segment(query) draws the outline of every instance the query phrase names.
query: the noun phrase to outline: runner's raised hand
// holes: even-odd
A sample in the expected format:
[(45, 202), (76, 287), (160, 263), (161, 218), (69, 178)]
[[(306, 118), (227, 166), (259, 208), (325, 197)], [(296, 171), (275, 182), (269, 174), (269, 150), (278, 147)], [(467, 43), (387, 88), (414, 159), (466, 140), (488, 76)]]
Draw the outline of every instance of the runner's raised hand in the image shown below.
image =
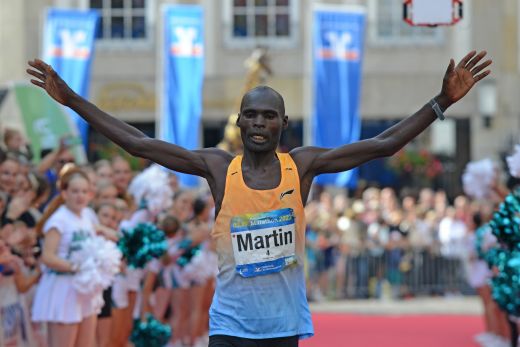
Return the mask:
[(67, 107), (71, 98), (75, 93), (63, 80), (51, 66), (39, 59), (35, 59), (27, 63), (33, 68), (31, 69), (27, 69), (26, 72), (36, 78), (31, 79), (31, 83), (43, 89), (54, 99)]
[(466, 95), (475, 84), (490, 74), (490, 70), (485, 70), (492, 62), (492, 60), (487, 60), (479, 64), (480, 61), (486, 56), (487, 52), (482, 51), (476, 55), (476, 51), (470, 51), (455, 67), (455, 62), (451, 58), (443, 80), (442, 89), (439, 98), (444, 99), (446, 107), (456, 102)]

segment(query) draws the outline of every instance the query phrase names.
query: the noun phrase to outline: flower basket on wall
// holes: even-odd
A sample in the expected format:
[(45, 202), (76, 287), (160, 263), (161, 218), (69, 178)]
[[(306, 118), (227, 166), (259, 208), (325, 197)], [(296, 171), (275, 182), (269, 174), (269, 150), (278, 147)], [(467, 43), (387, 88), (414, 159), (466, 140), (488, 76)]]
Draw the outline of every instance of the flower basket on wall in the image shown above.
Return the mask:
[(441, 161), (434, 155), (426, 149), (417, 150), (403, 149), (388, 160), (387, 164), (391, 170), (395, 172), (400, 178), (402, 186), (406, 186), (418, 188), (427, 187), (431, 187), (436, 177), (437, 177), (442, 173), (443, 169)]

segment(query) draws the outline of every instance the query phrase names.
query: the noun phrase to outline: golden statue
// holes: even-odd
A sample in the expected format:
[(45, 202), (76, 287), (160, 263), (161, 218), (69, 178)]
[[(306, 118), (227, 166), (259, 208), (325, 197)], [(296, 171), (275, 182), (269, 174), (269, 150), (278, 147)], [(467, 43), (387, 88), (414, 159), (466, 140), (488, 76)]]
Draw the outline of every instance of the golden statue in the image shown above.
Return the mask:
[[(240, 96), (236, 101), (234, 107), (235, 110), (239, 109), (242, 97), (246, 92), (259, 85), (264, 83), (267, 76), (273, 74), (268, 63), (267, 48), (259, 47), (254, 50), (251, 55), (244, 61), (244, 65), (248, 70), (245, 83)], [(223, 140), (216, 146), (219, 148), (225, 150), (233, 154), (241, 154), (243, 150), (239, 129), (236, 125), (238, 114), (234, 113), (229, 116), (225, 127)]]

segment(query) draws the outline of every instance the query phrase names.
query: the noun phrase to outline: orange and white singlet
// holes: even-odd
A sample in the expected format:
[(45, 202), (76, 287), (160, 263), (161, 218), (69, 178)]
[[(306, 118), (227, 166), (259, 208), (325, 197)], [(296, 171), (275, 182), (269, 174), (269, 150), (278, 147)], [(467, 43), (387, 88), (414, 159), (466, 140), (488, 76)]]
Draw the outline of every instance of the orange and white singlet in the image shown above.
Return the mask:
[(280, 162), (281, 178), (279, 185), (275, 189), (257, 190), (249, 188), (244, 181), (242, 173), (242, 156), (234, 157), (228, 168), (223, 201), (211, 235), (215, 239), (219, 261), (219, 271), (215, 293), (210, 311), (210, 335), (226, 335), (247, 338), (259, 339), (292, 336), (309, 337), (313, 335), (311, 316), (306, 297), (305, 282), (303, 267), (305, 242), (305, 220), (303, 204), (301, 200), (299, 176), (296, 166), (289, 154), (277, 154)]

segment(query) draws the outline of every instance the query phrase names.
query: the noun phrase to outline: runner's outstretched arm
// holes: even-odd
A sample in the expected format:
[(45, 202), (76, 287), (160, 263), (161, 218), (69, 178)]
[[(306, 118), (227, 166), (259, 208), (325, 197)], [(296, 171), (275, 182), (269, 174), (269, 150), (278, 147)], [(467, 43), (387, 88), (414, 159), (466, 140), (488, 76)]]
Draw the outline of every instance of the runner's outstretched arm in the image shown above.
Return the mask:
[[(315, 176), (324, 173), (334, 173), (349, 170), (373, 159), (393, 155), (429, 126), (437, 117), (431, 105), (427, 103), (420, 110), (373, 138), (342, 146), (332, 149), (313, 147), (303, 147), (295, 149), (290, 153), (298, 165), (300, 177), (308, 182)], [(471, 51), (455, 66), (454, 59), (451, 59), (443, 79), (441, 92), (434, 98), (443, 111), (466, 95), (477, 82), (488, 76), (491, 70), (484, 70), (493, 62), (489, 60), (478, 64), (486, 54), (484, 50), (477, 55), (475, 51)]]
[(209, 178), (211, 164), (207, 162), (221, 159), (230, 155), (223, 151), (211, 149), (192, 151), (170, 143), (149, 137), (134, 127), (106, 113), (74, 92), (49, 65), (38, 59), (27, 62), (33, 69), (27, 69), (27, 73), (35, 77), (30, 81), (45, 90), (50, 96), (60, 103), (71, 108), (90, 124), (91, 126), (132, 155), (149, 159), (159, 164), (176, 171)]

